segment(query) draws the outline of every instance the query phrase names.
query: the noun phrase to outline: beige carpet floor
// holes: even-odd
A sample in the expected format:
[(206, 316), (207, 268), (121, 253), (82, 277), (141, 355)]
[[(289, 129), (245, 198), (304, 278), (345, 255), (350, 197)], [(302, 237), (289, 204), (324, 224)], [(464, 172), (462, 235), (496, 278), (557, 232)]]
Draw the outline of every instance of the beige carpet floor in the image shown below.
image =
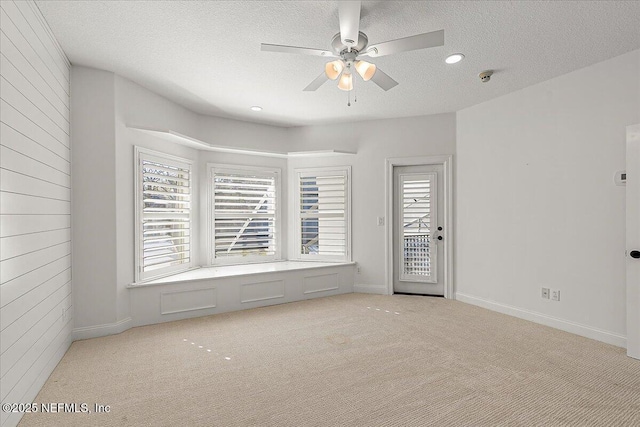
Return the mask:
[(626, 357), (623, 349), (455, 301), (427, 297), (351, 294), (131, 329), (119, 335), (75, 342), (41, 390), (36, 402), (71, 402), (110, 405), (110, 413), (25, 414), (19, 426), (532, 426), (640, 426), (640, 362)]

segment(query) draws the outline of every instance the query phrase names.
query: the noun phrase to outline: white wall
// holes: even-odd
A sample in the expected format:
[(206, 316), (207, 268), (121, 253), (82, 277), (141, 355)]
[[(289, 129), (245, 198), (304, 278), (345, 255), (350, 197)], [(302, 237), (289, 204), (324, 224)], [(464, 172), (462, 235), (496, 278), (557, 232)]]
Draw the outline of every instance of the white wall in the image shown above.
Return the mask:
[[(287, 151), (289, 145), (288, 132), (288, 128), (279, 127), (217, 117), (202, 115), (198, 115), (198, 127), (195, 131), (195, 135), (189, 135), (204, 141), (216, 145), (235, 146), (245, 148), (261, 150), (282, 151)], [(252, 157), (258, 159), (264, 159), (264, 157), (247, 156), (247, 158)]]
[[(69, 137), (69, 64), (33, 2), (3, 1), (1, 5), (1, 69), (0, 212), (0, 290), (1, 402), (31, 402), (71, 343), (72, 315), (71, 264), (71, 151)], [(15, 426), (20, 419), (21, 414), (1, 411), (1, 426)]]
[[(457, 112), (456, 241), (455, 271), (457, 295), (460, 299), (622, 346), (625, 334), (625, 189), (614, 185), (614, 172), (625, 168), (625, 126), (640, 122), (640, 51), (635, 51)], [(542, 286), (561, 290), (561, 301), (542, 300), (540, 296)]]
[[(72, 140), (74, 148), (72, 167), (73, 185), (73, 279), (75, 310), (75, 327), (108, 324), (116, 321), (115, 313), (109, 308), (115, 304), (116, 252), (114, 231), (116, 222), (115, 153), (113, 142), (115, 138), (114, 121), (114, 77), (112, 73), (79, 67), (72, 67), (71, 78), (71, 118)], [(100, 304), (90, 304), (98, 300)]]
[[(385, 217), (385, 159), (391, 157), (409, 157), (454, 154), (456, 137), (455, 113), (330, 125), (292, 128), (288, 132), (292, 151), (333, 149), (358, 152), (355, 156), (326, 157), (322, 158), (294, 158), (289, 161), (290, 174), (295, 168), (340, 165), (352, 165), (352, 259), (358, 263), (361, 273), (355, 275), (356, 290), (383, 293), (387, 292), (385, 281), (385, 227), (377, 225), (377, 216)], [(296, 248), (295, 242), (289, 242), (290, 249)]]

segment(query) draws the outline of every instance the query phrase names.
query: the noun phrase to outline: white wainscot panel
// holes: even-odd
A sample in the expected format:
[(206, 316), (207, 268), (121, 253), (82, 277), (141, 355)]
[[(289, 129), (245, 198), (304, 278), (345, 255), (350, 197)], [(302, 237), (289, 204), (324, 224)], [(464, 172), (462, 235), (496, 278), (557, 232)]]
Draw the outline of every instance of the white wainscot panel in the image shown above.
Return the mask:
[(338, 273), (329, 273), (331, 274), (313, 275), (305, 276), (303, 280), (303, 287), (305, 295), (317, 293), (322, 292), (338, 290), (339, 286)]
[(239, 266), (208, 268), (197, 269), (158, 280), (149, 284), (129, 287), (132, 319), (132, 326), (139, 326), (272, 305), (353, 292), (354, 264), (333, 264), (282, 262), (248, 266), (244, 270)]
[(276, 280), (271, 281), (252, 283), (246, 283), (241, 285), (241, 303), (248, 303), (252, 302), (283, 298), (285, 297), (285, 284), (284, 280)]
[(162, 315), (179, 313), (205, 309), (215, 308), (217, 300), (217, 290), (214, 286), (209, 288), (189, 290), (171, 291), (161, 292), (160, 299), (160, 310)]

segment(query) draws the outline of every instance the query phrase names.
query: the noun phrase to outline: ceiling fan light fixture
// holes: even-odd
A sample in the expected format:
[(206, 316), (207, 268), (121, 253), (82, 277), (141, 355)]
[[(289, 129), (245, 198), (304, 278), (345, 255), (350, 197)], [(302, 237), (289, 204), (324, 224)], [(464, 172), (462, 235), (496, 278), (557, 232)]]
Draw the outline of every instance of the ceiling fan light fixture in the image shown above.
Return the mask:
[(351, 91), (353, 88), (353, 78), (351, 73), (345, 73), (347, 72), (343, 73), (339, 80), (338, 87), (340, 89), (344, 91)]
[(464, 57), (464, 55), (460, 53), (456, 53), (449, 55), (445, 60), (445, 62), (448, 64), (454, 64), (460, 62)]
[(362, 60), (360, 60), (355, 63), (356, 72), (357, 71), (364, 81), (369, 81), (374, 75), (376, 71), (376, 65)]
[(326, 63), (325, 68), (325, 73), (328, 78), (332, 80), (336, 80), (344, 68), (344, 64), (342, 60), (337, 60)]
[(261, 43), (261, 51), (301, 54), (331, 58), (330, 62), (325, 62), (325, 69), (308, 85), (302, 91), (309, 92), (315, 91), (329, 80), (337, 80), (339, 89), (345, 91), (354, 90), (354, 74), (358, 73), (364, 81), (371, 81), (386, 92), (399, 84), (375, 65), (365, 61), (359, 61), (357, 57), (379, 57), (399, 53), (444, 46), (444, 29), (383, 42), (370, 46), (368, 36), (360, 30), (362, 5), (362, 1), (339, 1), (338, 12), (340, 32), (334, 35), (330, 43), (330, 50), (292, 46)]

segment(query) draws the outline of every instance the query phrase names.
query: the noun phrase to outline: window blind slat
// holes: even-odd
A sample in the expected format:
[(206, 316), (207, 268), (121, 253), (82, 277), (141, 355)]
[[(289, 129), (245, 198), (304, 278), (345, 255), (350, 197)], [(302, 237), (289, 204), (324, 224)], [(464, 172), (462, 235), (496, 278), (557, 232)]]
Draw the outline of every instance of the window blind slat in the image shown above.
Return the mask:
[(303, 211), (305, 212), (300, 214), (302, 219), (307, 219), (322, 218), (328, 221), (333, 219), (336, 220), (340, 220), (344, 221), (344, 212), (329, 212), (321, 211), (323, 212), (313, 211)]
[(179, 261), (167, 260), (157, 260), (153, 263), (145, 263), (145, 271), (156, 271), (160, 269), (173, 266), (177, 266), (185, 263), (185, 260), (189, 263), (190, 259), (188, 256)]
[(158, 170), (162, 170), (169, 173), (175, 173), (190, 174), (190, 167), (181, 167), (177, 165), (170, 165), (160, 162), (147, 159), (143, 159), (142, 163), (145, 168)]
[(242, 220), (244, 225), (248, 219), (257, 222), (264, 223), (272, 220), (275, 216), (273, 212), (265, 212), (246, 214), (238, 211), (221, 210), (217, 212), (217, 220), (222, 222), (227, 221), (236, 221)]
[(147, 260), (151, 260), (155, 259), (156, 260), (161, 258), (163, 259), (165, 258), (170, 261), (175, 261), (174, 256), (176, 255), (180, 255), (182, 256), (190, 254), (188, 250), (183, 250), (179, 251), (178, 250), (174, 251), (165, 251), (165, 253), (156, 254), (145, 256), (143, 258), (145, 262), (145, 267), (147, 264)]
[(268, 187), (272, 185), (273, 181), (273, 177), (268, 177), (266, 176), (263, 178), (255, 176), (239, 175), (227, 175), (216, 173), (215, 179), (221, 182), (254, 183)]
[(168, 189), (183, 190), (188, 194), (190, 193), (189, 188), (190, 190), (190, 187), (183, 185), (176, 185), (164, 183), (163, 182), (160, 186), (158, 182), (154, 182), (148, 181), (150, 182), (143, 182), (143, 187), (147, 188), (148, 187), (161, 187), (165, 189)]
[(160, 198), (146, 198), (142, 200), (144, 201), (142, 202), (151, 204), (153, 203), (160, 204), (172, 204), (187, 205), (191, 204), (189, 200), (175, 200)]
[(231, 212), (239, 210), (239, 209), (252, 212), (261, 213), (259, 212), (274, 211), (275, 209), (275, 204), (267, 200), (249, 200), (245, 201), (235, 200), (237, 201), (215, 200), (214, 205), (218, 207), (222, 210), (232, 211)]
[(230, 245), (221, 245), (217, 246), (216, 251), (217, 256), (225, 254), (234, 253), (240, 254), (250, 252), (254, 254), (272, 254), (276, 252), (275, 247), (271, 248), (265, 246), (261, 244), (248, 244), (240, 246), (241, 245)]
[(158, 242), (165, 242), (169, 241), (174, 242), (180, 241), (184, 242), (188, 242), (190, 236), (186, 235), (188, 236), (171, 236), (167, 238), (166, 236), (159, 237), (155, 237), (155, 238), (151, 236), (147, 237), (145, 237), (145, 242), (147, 243)]
[(186, 200), (190, 198), (190, 193), (186, 192), (166, 191), (143, 190), (143, 196), (145, 197), (156, 196), (160, 196), (177, 198), (180, 200)]
[(276, 252), (274, 251), (266, 251), (262, 248), (258, 248), (254, 249), (246, 249), (240, 250), (236, 249), (229, 251), (217, 252), (215, 257), (224, 259), (248, 256), (257, 256), (261, 257), (268, 256), (275, 256)]
[(247, 195), (241, 196), (217, 195), (216, 195), (214, 200), (237, 201), (259, 201), (264, 200), (271, 203), (275, 203), (275, 196), (266, 197), (265, 195), (259, 196), (260, 195), (252, 196)]
[(188, 214), (191, 212), (190, 211), (189, 207), (171, 208), (172, 207), (164, 208), (156, 207), (152, 207), (148, 206), (150, 207), (144, 207), (143, 211), (145, 212), (152, 213), (181, 213)]
[[(259, 190), (243, 190), (242, 195), (266, 195), (270, 197), (275, 197), (275, 192)], [(236, 194), (237, 190), (232, 188), (230, 189), (226, 189), (219, 186), (216, 190), (216, 196), (219, 195), (222, 197), (225, 197), (230, 194)]]
[(255, 191), (259, 190), (263, 190), (266, 192), (273, 191), (273, 187), (269, 185), (264, 184), (260, 184), (248, 183), (240, 181), (236, 181), (232, 182), (216, 182), (216, 187), (224, 189), (233, 189), (244, 188), (249, 189)]
[(144, 182), (151, 183), (161, 186), (164, 184), (175, 185), (179, 186), (181, 184), (184, 186), (188, 186), (190, 181), (188, 177), (186, 178), (170, 175), (166, 175), (158, 174), (151, 172), (146, 171), (143, 172)]
[[(231, 232), (223, 233), (225, 232), (221, 232), (216, 235), (217, 239), (217, 240), (221, 240), (225, 238), (232, 237), (236, 238), (235, 237), (237, 236), (237, 232)], [(264, 233), (257, 232), (253, 233), (249, 232), (243, 232), (243, 237), (247, 238), (256, 237), (260, 236), (261, 237), (265, 235)], [(269, 236), (271, 236), (275, 235), (275, 233), (270, 231)]]

